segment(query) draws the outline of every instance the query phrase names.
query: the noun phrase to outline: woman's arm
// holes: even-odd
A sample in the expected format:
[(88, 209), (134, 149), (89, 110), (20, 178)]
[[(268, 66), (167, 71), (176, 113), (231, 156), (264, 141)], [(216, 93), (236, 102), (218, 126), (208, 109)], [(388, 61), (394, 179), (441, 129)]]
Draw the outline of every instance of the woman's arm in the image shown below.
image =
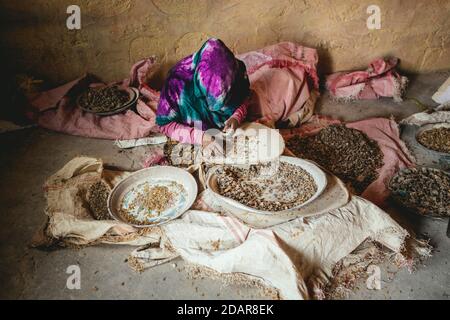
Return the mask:
[(225, 125), (223, 130), (226, 132), (230, 130), (232, 131), (236, 130), (239, 125), (244, 121), (247, 115), (247, 112), (249, 103), (249, 99), (246, 99), (243, 104), (242, 104), (238, 107), (230, 118), (226, 121), (224, 125)]
[(239, 125), (240, 124), (246, 119), (247, 113), (249, 103), (249, 99), (246, 99), (243, 104), (240, 105), (235, 111), (231, 117), (237, 120)]
[(196, 144), (200, 145), (202, 144), (204, 131), (190, 126), (175, 122), (172, 122), (167, 124), (160, 127), (160, 131), (167, 136), (182, 143)]

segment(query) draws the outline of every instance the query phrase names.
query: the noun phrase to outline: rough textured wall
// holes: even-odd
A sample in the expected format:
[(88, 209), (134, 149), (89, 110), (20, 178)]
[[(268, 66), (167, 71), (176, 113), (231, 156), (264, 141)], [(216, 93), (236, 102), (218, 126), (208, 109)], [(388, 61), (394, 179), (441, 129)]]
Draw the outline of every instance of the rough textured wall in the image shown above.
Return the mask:
[[(411, 71), (430, 71), (450, 67), (450, 1), (444, 0), (291, 0), (91, 0), (38, 0), (18, 1), (0, 0), (1, 20), (2, 27), (0, 32), (2, 63), (9, 72), (26, 72), (58, 83), (72, 79), (88, 70), (108, 81), (126, 76), (130, 66), (134, 61), (149, 55), (156, 55), (162, 63), (161, 71), (157, 76), (156, 83), (160, 82), (164, 74), (175, 61), (197, 49), (208, 36), (221, 37), (235, 52), (243, 52), (281, 41), (292, 41), (318, 48), (320, 57), (320, 71), (325, 72), (355, 68), (365, 66), (372, 58), (382, 55), (394, 55), (402, 58), (402, 68)], [(66, 27), (66, 7), (71, 4), (77, 4), (81, 7), (82, 19), (82, 29), (69, 31)], [(371, 3), (381, 7), (381, 30), (368, 30), (366, 26), (367, 8)]]

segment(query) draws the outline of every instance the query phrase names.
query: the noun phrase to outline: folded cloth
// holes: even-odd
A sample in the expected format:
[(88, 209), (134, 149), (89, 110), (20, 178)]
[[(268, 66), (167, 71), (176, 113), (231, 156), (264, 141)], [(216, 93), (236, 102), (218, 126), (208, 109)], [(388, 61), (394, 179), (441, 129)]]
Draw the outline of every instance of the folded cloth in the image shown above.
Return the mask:
[(371, 62), (368, 69), (364, 71), (344, 72), (340, 72), (329, 75), (326, 79), (326, 86), (333, 98), (346, 100), (361, 99), (377, 99), (380, 97), (391, 97), (396, 101), (402, 101), (402, 95), (406, 88), (408, 82), (407, 78), (398, 74), (395, 69), (399, 61), (396, 57), (387, 59), (379, 58)]
[(85, 89), (89, 86), (98, 86), (91, 77), (87, 75), (61, 86), (38, 94), (29, 100), (32, 110), (28, 114), (29, 118), (33, 119), (39, 126), (56, 131), (79, 136), (107, 139), (132, 139), (146, 137), (151, 133), (158, 132), (158, 128), (155, 123), (155, 116), (156, 105), (159, 99), (159, 93), (149, 87), (145, 83), (146, 76), (153, 71), (155, 64), (155, 58), (147, 58), (138, 62), (132, 67), (129, 78), (123, 81), (123, 86), (132, 86), (138, 88), (141, 95), (137, 103), (136, 111), (128, 110), (119, 114), (108, 116), (100, 116), (85, 112), (76, 106), (73, 97), (69, 97), (71, 92)]

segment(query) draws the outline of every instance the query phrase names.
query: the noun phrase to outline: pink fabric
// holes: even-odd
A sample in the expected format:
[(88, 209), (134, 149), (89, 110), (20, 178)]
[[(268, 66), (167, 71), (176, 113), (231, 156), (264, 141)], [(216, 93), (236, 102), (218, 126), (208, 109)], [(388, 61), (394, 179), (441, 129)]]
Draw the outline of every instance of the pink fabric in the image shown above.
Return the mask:
[(41, 112), (49, 109), (56, 108), (58, 104), (71, 89), (78, 85), (82, 83), (88, 78), (86, 74), (84, 76), (78, 79), (72, 81), (59, 87), (40, 93), (35, 97), (31, 100), (32, 107)]
[[(181, 123), (172, 122), (166, 125), (160, 127), (160, 131), (167, 136), (182, 143), (196, 144), (201, 145), (202, 143), (204, 131)], [(245, 120), (247, 113), (248, 103), (246, 102), (238, 107), (233, 114), (232, 117), (236, 119), (240, 123)]]
[(246, 119), (248, 111), (248, 106), (249, 102), (247, 99), (242, 105), (237, 108), (231, 117), (235, 119), (236, 119), (239, 124), (243, 122)]
[(68, 93), (72, 90), (98, 85), (94, 83), (86, 76), (54, 89), (39, 94), (29, 102), (34, 112), (28, 113), (29, 117), (34, 119), (38, 125), (49, 129), (74, 135), (106, 139), (128, 139), (139, 138), (147, 136), (151, 133), (159, 131), (155, 123), (155, 115), (156, 105), (159, 98), (159, 93), (153, 90), (144, 84), (145, 76), (150, 72), (154, 65), (154, 58), (148, 58), (140, 61), (133, 66), (130, 73), (130, 77), (122, 82), (126, 86), (132, 86), (137, 87), (140, 91), (141, 95), (136, 107), (136, 112), (129, 110), (122, 113), (110, 116), (101, 117), (90, 113), (84, 112), (75, 105), (73, 99), (68, 98)]
[[(293, 43), (285, 42), (237, 56), (246, 63), (254, 94), (246, 109), (240, 109), (232, 116), (241, 122), (246, 118), (248, 108), (248, 120), (261, 122), (270, 121), (285, 121), (291, 114), (298, 114), (299, 119), (308, 119), (312, 114), (314, 104), (306, 103), (310, 97), (310, 90), (318, 90), (318, 78), (316, 70), (318, 59), (316, 50), (300, 46)], [(129, 77), (121, 83), (125, 86), (133, 86), (140, 90), (141, 96), (136, 107), (136, 112), (131, 110), (116, 115), (102, 117), (87, 113), (77, 108), (67, 95), (71, 90), (76, 89), (80, 90), (90, 85), (96, 85), (89, 77), (85, 76), (57, 88), (39, 94), (30, 101), (32, 112), (28, 113), (29, 117), (34, 119), (42, 127), (57, 131), (80, 136), (109, 139), (128, 139), (145, 137), (154, 132), (158, 132), (159, 128), (155, 123), (155, 113), (160, 94), (144, 83), (156, 66), (154, 58), (149, 58), (140, 61), (132, 66)], [(197, 132), (189, 131), (186, 140), (199, 143), (201, 135)], [(175, 128), (167, 128), (165, 132), (169, 133)]]
[(379, 170), (379, 177), (364, 190), (362, 197), (382, 207), (386, 206), (386, 201), (389, 195), (389, 191), (387, 186), (391, 178), (402, 168), (414, 166), (413, 160), (410, 158), (408, 149), (404, 143), (400, 138), (400, 134), (397, 123), (393, 120), (382, 118), (375, 118), (346, 124), (347, 127), (357, 129), (366, 133), (368, 137), (378, 142), (380, 148), (384, 156), (383, 159), (384, 163), (383, 167)]
[(196, 144), (201, 145), (202, 143), (204, 131), (203, 130), (180, 123), (172, 122), (168, 124), (160, 127), (160, 131), (167, 136), (182, 143)]
[[(413, 160), (409, 157), (409, 153), (404, 143), (400, 138), (398, 126), (394, 120), (383, 118), (372, 118), (355, 122), (347, 123), (346, 126), (352, 128), (362, 131), (370, 138), (378, 142), (378, 144), (383, 154), (383, 165), (379, 170), (379, 177), (366, 188), (362, 194), (363, 197), (381, 207), (385, 207), (389, 192), (387, 185), (391, 178), (402, 168), (414, 166)], [(303, 136), (315, 134), (328, 125), (341, 123), (340, 121), (321, 116), (313, 116), (310, 122), (299, 128), (288, 130), (281, 130), (280, 132), (286, 140), (296, 134)], [(287, 154), (292, 154), (287, 148)]]
[(152, 152), (149, 156), (145, 157), (141, 163), (143, 168), (146, 168), (151, 166), (162, 165), (169, 165), (169, 164), (166, 157), (165, 158), (164, 151), (160, 148), (159, 148), (155, 150), (152, 150)]
[(319, 81), (316, 69), (318, 58), (316, 50), (298, 45), (290, 42), (284, 42), (258, 50), (238, 55), (236, 56), (243, 61), (246, 65), (253, 94), (249, 107), (248, 121), (269, 122), (287, 121), (289, 117), (293, 114), (301, 112), (308, 117), (312, 115), (313, 104), (308, 111), (303, 110), (306, 106), (307, 99), (310, 99), (310, 90), (318, 90), (318, 85)]
[(400, 99), (402, 92), (405, 88), (407, 83), (407, 78), (399, 75), (394, 69), (398, 63), (398, 58), (385, 59), (379, 58), (371, 62), (368, 69), (364, 71), (346, 72), (339, 72), (328, 76), (326, 80), (326, 85), (332, 97), (344, 99), (376, 99), (380, 97), (393, 97), (396, 99)]
[(308, 122), (304, 123), (302, 126), (296, 128), (288, 129), (280, 129), (279, 131), (285, 140), (287, 140), (293, 136), (296, 135), (304, 136), (308, 136), (313, 135), (317, 133), (322, 129), (330, 125), (335, 124), (340, 124), (341, 122), (340, 120), (331, 118), (331, 117), (320, 115), (313, 115)]
[(134, 64), (131, 69), (129, 78), (123, 80), (123, 85), (127, 87), (139, 87), (147, 82), (146, 80), (151, 77), (154, 71), (155, 64), (156, 66), (156, 61), (155, 57), (150, 57), (139, 61)]

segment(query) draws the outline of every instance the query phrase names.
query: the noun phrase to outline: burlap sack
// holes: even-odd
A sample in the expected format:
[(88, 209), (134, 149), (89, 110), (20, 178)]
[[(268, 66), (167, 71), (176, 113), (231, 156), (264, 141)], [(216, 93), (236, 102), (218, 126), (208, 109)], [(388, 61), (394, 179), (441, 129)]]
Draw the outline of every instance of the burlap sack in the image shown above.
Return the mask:
[(114, 220), (95, 220), (89, 208), (86, 197), (88, 188), (94, 183), (102, 179), (112, 187), (127, 175), (126, 172), (104, 169), (102, 161), (94, 158), (84, 157), (77, 157), (68, 162), (64, 167), (48, 178), (43, 187), (47, 201), (47, 205), (44, 211), (48, 218), (44, 226), (35, 236), (32, 243), (33, 246), (48, 246), (56, 244), (80, 246), (98, 243), (111, 243), (135, 245), (141, 245), (160, 241), (160, 234), (157, 228), (136, 229), (132, 227)]

